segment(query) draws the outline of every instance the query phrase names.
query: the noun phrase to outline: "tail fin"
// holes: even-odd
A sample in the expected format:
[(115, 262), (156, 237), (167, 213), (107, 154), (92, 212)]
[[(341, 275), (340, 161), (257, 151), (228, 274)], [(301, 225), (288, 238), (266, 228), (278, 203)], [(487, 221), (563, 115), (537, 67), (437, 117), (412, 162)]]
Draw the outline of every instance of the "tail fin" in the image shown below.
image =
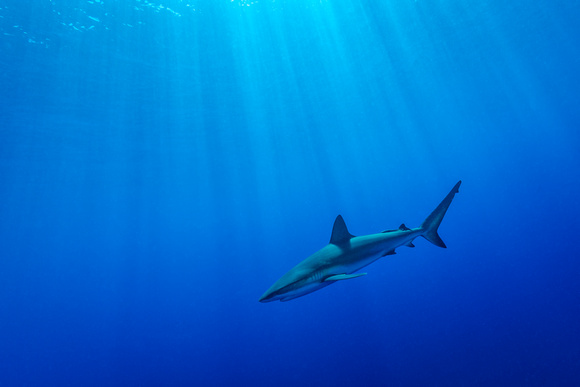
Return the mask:
[(459, 181), (442, 201), (437, 207), (425, 220), (420, 227), (424, 230), (422, 236), (430, 242), (439, 247), (446, 248), (445, 244), (438, 234), (437, 231), (440, 224), (447, 210), (459, 188), (461, 181)]

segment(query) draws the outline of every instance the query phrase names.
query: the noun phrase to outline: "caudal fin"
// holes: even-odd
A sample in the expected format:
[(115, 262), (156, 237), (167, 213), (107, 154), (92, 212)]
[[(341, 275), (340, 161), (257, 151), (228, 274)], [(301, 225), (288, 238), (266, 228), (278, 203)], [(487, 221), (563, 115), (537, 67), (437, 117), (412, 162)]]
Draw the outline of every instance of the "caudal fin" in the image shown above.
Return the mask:
[(425, 220), (422, 224), (421, 227), (424, 231), (422, 235), (423, 237), (438, 247), (446, 248), (445, 244), (438, 234), (437, 231), (440, 224), (447, 210), (459, 188), (461, 181), (459, 181), (452, 189), (437, 207)]

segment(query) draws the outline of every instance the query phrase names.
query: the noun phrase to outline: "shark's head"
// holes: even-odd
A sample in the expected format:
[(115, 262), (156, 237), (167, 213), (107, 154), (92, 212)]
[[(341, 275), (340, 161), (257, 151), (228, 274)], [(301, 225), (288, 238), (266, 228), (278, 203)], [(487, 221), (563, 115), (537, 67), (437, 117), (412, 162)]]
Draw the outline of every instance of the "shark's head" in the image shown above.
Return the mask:
[(283, 301), (288, 295), (288, 291), (290, 286), (276, 286), (279, 284), (275, 284), (263, 294), (259, 300), (259, 302), (265, 303), (279, 300)]
[(303, 296), (331, 284), (331, 282), (325, 282), (318, 278), (305, 278), (289, 284), (283, 284), (276, 283), (262, 295), (259, 301), (264, 303), (278, 300), (284, 302)]

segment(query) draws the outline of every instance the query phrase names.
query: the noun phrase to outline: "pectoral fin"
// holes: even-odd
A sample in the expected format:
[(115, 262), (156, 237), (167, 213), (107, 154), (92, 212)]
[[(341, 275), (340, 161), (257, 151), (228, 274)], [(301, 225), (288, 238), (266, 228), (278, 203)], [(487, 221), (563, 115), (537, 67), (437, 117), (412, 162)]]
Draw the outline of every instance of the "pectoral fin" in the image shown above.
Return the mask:
[(323, 282), (332, 281), (344, 280), (358, 277), (368, 274), (366, 273), (358, 273), (356, 274), (339, 274), (328, 277)]

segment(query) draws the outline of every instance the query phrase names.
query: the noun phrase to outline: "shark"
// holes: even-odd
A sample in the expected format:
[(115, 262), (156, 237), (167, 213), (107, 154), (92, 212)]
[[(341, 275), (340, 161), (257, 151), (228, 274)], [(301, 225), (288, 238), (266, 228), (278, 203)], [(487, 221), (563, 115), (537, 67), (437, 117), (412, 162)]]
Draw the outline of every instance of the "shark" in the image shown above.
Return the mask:
[(422, 237), (436, 246), (446, 248), (445, 244), (438, 234), (438, 229), (456, 193), (458, 193), (462, 181), (458, 181), (455, 185), (430, 215), (416, 228), (409, 228), (402, 223), (397, 230), (386, 230), (379, 233), (360, 236), (355, 236), (350, 233), (342, 216), (338, 214), (334, 223), (329, 244), (316, 252), (298, 264), (279, 279), (258, 300), (263, 303), (277, 301), (286, 302), (311, 293), (338, 282), (363, 276), (368, 273), (356, 273), (361, 269), (383, 257), (395, 254), (395, 250), (401, 246), (414, 247), (413, 241), (418, 237)]

